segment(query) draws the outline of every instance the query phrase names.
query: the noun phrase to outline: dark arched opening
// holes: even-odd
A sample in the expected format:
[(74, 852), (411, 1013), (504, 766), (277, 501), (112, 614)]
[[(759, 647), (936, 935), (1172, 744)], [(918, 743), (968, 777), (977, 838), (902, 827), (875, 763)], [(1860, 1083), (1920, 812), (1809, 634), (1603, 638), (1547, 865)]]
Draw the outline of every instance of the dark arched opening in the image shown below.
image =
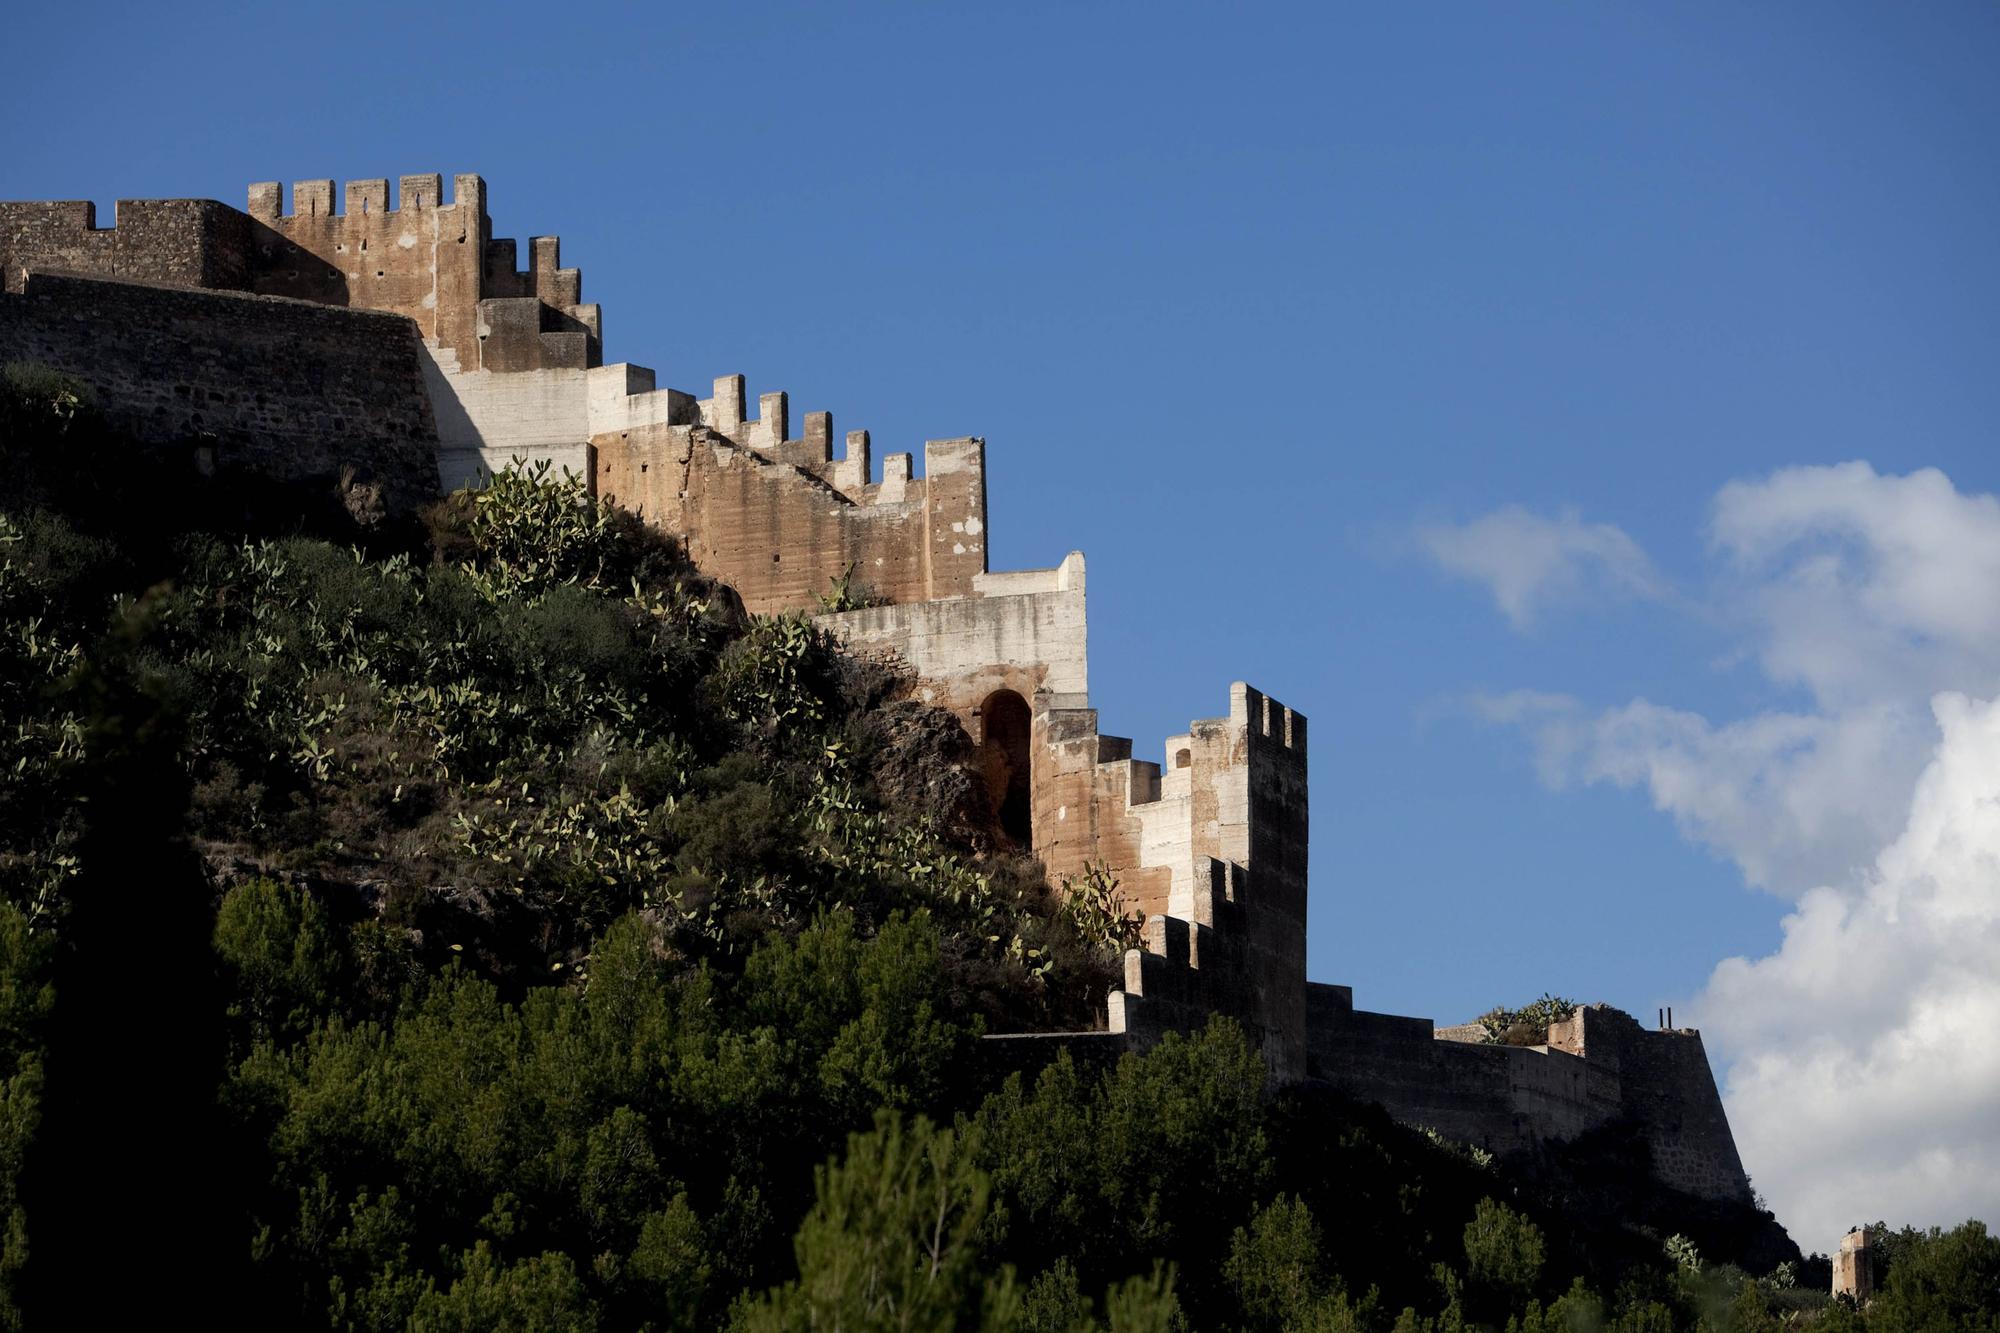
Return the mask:
[(990, 694), (981, 706), (981, 763), (994, 820), (1007, 838), (1023, 851), (1032, 847), (1032, 802), (1030, 756), (1031, 713), (1026, 702), (1017, 692), (1003, 689)]

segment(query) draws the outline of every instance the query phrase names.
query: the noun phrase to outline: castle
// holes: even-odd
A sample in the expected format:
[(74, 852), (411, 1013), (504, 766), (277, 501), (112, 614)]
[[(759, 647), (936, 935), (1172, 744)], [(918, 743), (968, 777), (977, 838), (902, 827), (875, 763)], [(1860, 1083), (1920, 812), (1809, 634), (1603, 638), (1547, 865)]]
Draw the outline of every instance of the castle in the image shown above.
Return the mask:
[[(923, 697), (956, 715), (975, 744), (997, 827), (1058, 879), (1105, 865), (1144, 926), (1099, 1033), (993, 1038), (1026, 1058), (1060, 1046), (1120, 1050), (1227, 1013), (1254, 1035), (1279, 1081), (1325, 1083), (1455, 1139), (1512, 1155), (1614, 1124), (1637, 1128), (1659, 1182), (1709, 1200), (1747, 1204), (1751, 1197), (1698, 1032), (1647, 1028), (1606, 1006), (1581, 1007), (1533, 1047), (1487, 1044), (1481, 1031), (1355, 1009), (1350, 988), (1307, 981), (1307, 725), (1305, 716), (1241, 682), (1230, 687), (1226, 711), (1166, 740), (1161, 763), (1134, 759), (1130, 740), (1101, 733), (1089, 699), (1084, 557), (1074, 552), (1051, 570), (989, 571), (983, 440), (928, 441), (920, 475), (907, 452), (875, 459), (868, 431), (848, 431), (837, 445), (829, 413), (807, 413), (796, 436), (786, 393), (760, 393), (751, 417), (743, 376), (719, 377), (705, 398), (657, 385), (652, 370), (603, 360), (603, 318), (552, 236), (531, 238), (524, 270), (514, 241), (493, 238), (480, 177), (420, 175), (348, 182), (338, 207), (332, 180), (310, 181), (251, 185), (244, 211), (206, 200), (120, 201), (114, 227), (99, 228), (89, 202), (0, 203), (0, 361), (46, 364), (91, 383), (112, 425), (205, 471), (240, 469), (287, 480), (331, 479), (403, 512), (519, 458), (571, 469), (596, 493), (678, 537), (701, 570), (735, 588), (750, 612), (807, 611), (855, 651), (898, 663)], [(821, 595), (837, 585), (866, 591), (863, 608), (823, 613)]]

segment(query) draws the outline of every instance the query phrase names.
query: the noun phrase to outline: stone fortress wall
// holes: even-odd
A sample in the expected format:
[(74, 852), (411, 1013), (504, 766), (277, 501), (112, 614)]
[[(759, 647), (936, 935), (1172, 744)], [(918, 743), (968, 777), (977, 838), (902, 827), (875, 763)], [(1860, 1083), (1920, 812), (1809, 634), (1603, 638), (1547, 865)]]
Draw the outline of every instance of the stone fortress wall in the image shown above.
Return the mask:
[[(252, 185), (246, 212), (206, 200), (120, 201), (116, 228), (98, 229), (89, 203), (0, 204), (0, 356), (43, 360), (93, 379), (144, 439), (167, 440), (241, 418), (242, 447), (279, 469), (285, 449), (313, 457), (316, 435), (347, 430), (340, 448), (408, 470), (413, 447), (431, 461), (418, 489), (455, 488), (517, 459), (570, 469), (599, 496), (678, 536), (701, 569), (735, 587), (753, 612), (807, 611), (852, 649), (906, 668), (917, 695), (955, 713), (974, 741), (999, 830), (1059, 881), (1102, 868), (1144, 928), (1106, 1005), (1108, 1032), (997, 1039), (1014, 1060), (1045, 1050), (1141, 1046), (1227, 1013), (1256, 1037), (1279, 1081), (1323, 1083), (1496, 1153), (1523, 1153), (1618, 1122), (1639, 1128), (1660, 1181), (1709, 1198), (1751, 1198), (1698, 1033), (1646, 1031), (1615, 1009), (1583, 1008), (1534, 1049), (1471, 1044), (1465, 1030), (1354, 1009), (1349, 990), (1307, 981), (1307, 718), (1241, 682), (1230, 686), (1227, 711), (1166, 740), (1162, 763), (1134, 760), (1131, 740), (1101, 733), (1089, 697), (1084, 557), (1074, 551), (1049, 570), (989, 571), (983, 440), (929, 441), (920, 476), (908, 452), (875, 461), (868, 431), (847, 431), (837, 452), (831, 415), (810, 412), (794, 437), (787, 394), (763, 392), (751, 417), (743, 376), (714, 378), (708, 397), (659, 386), (651, 369), (602, 361), (602, 319), (551, 237), (531, 238), (525, 271), (512, 241), (493, 239), (481, 178), (458, 175), (448, 203), (436, 175), (402, 177), (394, 204), (386, 180), (350, 181), (338, 210), (331, 180), (297, 182), (288, 213), (280, 184)], [(839, 584), (869, 604), (827, 613), (821, 599)], [(107, 344), (99, 326), (111, 318), (134, 327)], [(352, 393), (362, 383), (383, 389), (372, 409)], [(213, 408), (175, 411), (185, 389)]]
[(165, 285), (36, 272), (28, 275), (19, 294), (0, 294), (0, 363), (30, 363), (55, 368), (92, 384), (111, 424), (139, 438), (187, 448), (190, 461), (204, 471), (244, 471), (291, 483), (349, 477), (381, 487), (387, 509), (407, 513), (436, 493), (436, 434), (418, 351), (406, 320), (373, 312), (338, 310), (305, 302)]
[(203, 200), (127, 200), (119, 202), (115, 226), (98, 228), (95, 204), (89, 201), (0, 202), (0, 290), (19, 294), (29, 269), (93, 275), (105, 278), (224, 290), (248, 290), (250, 233), (248, 217), (218, 202)]
[(1748, 1201), (1748, 1185), (1697, 1030), (1647, 1030), (1623, 1012), (1601, 1005), (1579, 1007), (1567, 1020), (1551, 1025), (1544, 1044), (1525, 1047), (1482, 1043), (1468, 1028), (1435, 1029), (1430, 1020), (1355, 1010), (1351, 988), (1313, 983), (1308, 986), (1310, 1076), (1364, 1100), (1379, 1102), (1397, 1117), (1504, 1156), (1531, 1152), (1543, 1141), (1568, 1140), (1620, 1122), (1636, 1126), (1651, 1152), (1655, 1176), (1673, 1187), (1704, 1197)]

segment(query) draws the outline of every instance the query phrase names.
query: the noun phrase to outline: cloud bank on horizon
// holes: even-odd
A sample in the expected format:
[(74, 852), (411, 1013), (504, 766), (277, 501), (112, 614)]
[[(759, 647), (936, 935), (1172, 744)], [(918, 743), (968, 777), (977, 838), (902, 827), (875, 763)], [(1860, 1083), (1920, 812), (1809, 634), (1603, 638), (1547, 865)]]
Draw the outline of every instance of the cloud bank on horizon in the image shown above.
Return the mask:
[[(1685, 834), (1734, 861), (1748, 882), (1793, 902), (1776, 953), (1719, 962), (1694, 1007), (1725, 1070), (1724, 1094), (1744, 1159), (1776, 1213), (1810, 1247), (1867, 1219), (1949, 1225), (1973, 1216), (2000, 1221), (2000, 499), (1963, 493), (1935, 469), (1891, 477), (1854, 463), (1793, 468), (1723, 486), (1714, 499), (1707, 540), (1720, 569), (1705, 601), (1771, 683), (1800, 690), (1805, 706), (1720, 720), (1642, 699), (1596, 709), (1564, 693), (1518, 692), (1481, 699), (1481, 712), (1532, 737), (1542, 778), (1552, 786), (1604, 782), (1645, 791)], [(1640, 546), (1615, 526), (1506, 508), (1461, 526), (1420, 529), (1420, 545), (1446, 571), (1483, 582), (1517, 629), (1543, 608), (1588, 587), (1659, 598), (1661, 583)]]

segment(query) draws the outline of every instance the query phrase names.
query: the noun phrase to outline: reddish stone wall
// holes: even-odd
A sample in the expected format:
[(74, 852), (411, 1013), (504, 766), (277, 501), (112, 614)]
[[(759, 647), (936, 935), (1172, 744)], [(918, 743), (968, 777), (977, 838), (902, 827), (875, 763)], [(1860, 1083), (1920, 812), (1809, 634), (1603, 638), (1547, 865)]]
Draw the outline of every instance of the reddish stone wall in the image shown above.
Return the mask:
[(283, 187), (274, 181), (250, 186), (247, 213), (207, 200), (123, 200), (114, 227), (99, 229), (91, 202), (0, 203), (0, 276), (7, 290), (19, 291), (24, 271), (48, 270), (277, 296), (397, 313), (415, 321), (423, 336), (455, 351), (463, 369), (519, 370), (591, 367), (601, 360), (601, 312), (581, 302), (581, 274), (560, 267), (558, 237), (531, 237), (529, 270), (516, 272), (514, 242), (491, 239), (483, 180), (472, 174), (456, 176), (452, 201), (445, 202), (441, 176), (402, 176), (393, 209), (387, 179), (349, 181), (344, 208), (336, 206), (332, 180), (297, 181), (290, 214), (283, 209)]
[(1172, 912), (1173, 871), (1168, 865), (1145, 863), (1143, 827), (1131, 807), (1159, 800), (1159, 765), (1131, 759), (1132, 741), (1098, 733), (1096, 709), (1045, 705), (1035, 713), (1033, 804), (1034, 851), (1054, 883), (1081, 875), (1094, 865), (1106, 866), (1117, 880), (1119, 899), (1127, 911), (1143, 917)]
[(249, 215), (256, 224), (248, 284), (256, 292), (399, 313), (415, 321), (425, 337), (456, 352), (462, 368), (510, 371), (594, 366), (601, 358), (601, 327), (598, 309), (581, 305), (581, 273), (560, 268), (556, 237), (531, 238), (532, 267), (525, 274), (514, 271), (515, 243), (491, 240), (484, 181), (468, 173), (455, 177), (451, 202), (445, 202), (440, 175), (402, 176), (392, 209), (387, 179), (347, 181), (343, 208), (336, 208), (333, 180), (296, 181), (291, 213), (283, 212), (281, 184), (269, 181), (249, 188)]
[(973, 578), (984, 571), (984, 550), (938, 553), (939, 546), (965, 545), (951, 530), (971, 517), (984, 524), (983, 443), (975, 440), (932, 442), (925, 455), (932, 476), (906, 482), (898, 499), (853, 500), (810, 471), (771, 458), (707, 427), (660, 425), (594, 436), (596, 494), (681, 537), (698, 568), (734, 587), (754, 613), (817, 609), (838, 578), (849, 577), (852, 590), (896, 604), (974, 594)]

